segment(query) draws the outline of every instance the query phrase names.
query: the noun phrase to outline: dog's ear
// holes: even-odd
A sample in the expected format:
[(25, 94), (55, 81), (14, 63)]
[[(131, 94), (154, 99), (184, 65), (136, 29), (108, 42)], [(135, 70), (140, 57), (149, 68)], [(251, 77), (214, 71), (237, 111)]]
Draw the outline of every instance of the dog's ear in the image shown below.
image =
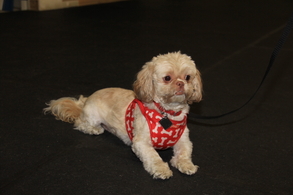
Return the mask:
[(153, 74), (154, 66), (153, 62), (147, 62), (142, 68), (142, 70), (137, 74), (137, 78), (133, 85), (133, 89), (135, 93), (137, 98), (142, 101), (148, 103), (153, 101), (154, 90), (153, 85)]
[(199, 71), (197, 70), (196, 76), (195, 77), (192, 82), (193, 88), (193, 92), (192, 96), (188, 99), (188, 104), (192, 104), (194, 102), (200, 102), (202, 99), (202, 84), (201, 75)]

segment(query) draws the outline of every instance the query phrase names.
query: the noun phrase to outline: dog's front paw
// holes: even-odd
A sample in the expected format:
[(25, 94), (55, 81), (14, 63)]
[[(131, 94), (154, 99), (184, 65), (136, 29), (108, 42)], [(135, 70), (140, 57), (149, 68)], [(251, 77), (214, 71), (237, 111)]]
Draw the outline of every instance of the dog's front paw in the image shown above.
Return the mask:
[(153, 172), (152, 174), (154, 179), (164, 179), (162, 180), (168, 179), (173, 176), (173, 174), (169, 167), (167, 163), (163, 163), (159, 165), (154, 166)]
[(189, 160), (183, 159), (185, 160), (175, 160), (174, 157), (171, 161), (171, 165), (176, 168), (181, 172), (188, 175), (192, 175), (196, 173), (199, 167), (196, 165), (195, 165)]

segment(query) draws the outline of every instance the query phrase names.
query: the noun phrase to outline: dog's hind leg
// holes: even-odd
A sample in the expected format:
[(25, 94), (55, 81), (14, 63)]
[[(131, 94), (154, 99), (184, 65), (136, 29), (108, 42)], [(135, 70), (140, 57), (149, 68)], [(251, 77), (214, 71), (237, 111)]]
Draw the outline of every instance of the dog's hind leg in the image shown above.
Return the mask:
[(76, 129), (86, 134), (94, 135), (98, 135), (103, 133), (104, 131), (104, 129), (101, 123), (94, 123), (94, 124), (89, 121), (85, 118), (82, 117), (77, 120), (76, 120), (74, 125)]
[(87, 113), (89, 112), (85, 105), (87, 98), (81, 96), (79, 97), (81, 98), (77, 99), (70, 97), (66, 97), (55, 100), (50, 101), (50, 103), (47, 103), (48, 107), (44, 109), (44, 112), (47, 113), (49, 112), (56, 116), (56, 119), (61, 120), (65, 122), (74, 123), (75, 129), (82, 131), (84, 133), (97, 135), (103, 133), (104, 131), (103, 126), (102, 128), (99, 115), (97, 112), (93, 113)]
[(100, 110), (101, 109), (97, 107), (92, 105), (93, 104), (85, 104), (79, 117), (74, 123), (75, 129), (79, 130), (86, 134), (95, 135), (103, 134), (104, 130), (103, 120), (99, 112)]

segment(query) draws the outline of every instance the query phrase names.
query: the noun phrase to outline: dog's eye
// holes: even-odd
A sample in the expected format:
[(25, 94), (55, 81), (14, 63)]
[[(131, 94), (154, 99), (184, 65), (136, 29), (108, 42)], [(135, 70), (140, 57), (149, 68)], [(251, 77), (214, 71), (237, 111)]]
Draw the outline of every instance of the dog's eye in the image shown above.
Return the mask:
[(169, 76), (165, 76), (164, 79), (166, 81), (170, 81), (171, 79), (171, 77)]
[(185, 80), (188, 81), (190, 80), (190, 75), (186, 75)]

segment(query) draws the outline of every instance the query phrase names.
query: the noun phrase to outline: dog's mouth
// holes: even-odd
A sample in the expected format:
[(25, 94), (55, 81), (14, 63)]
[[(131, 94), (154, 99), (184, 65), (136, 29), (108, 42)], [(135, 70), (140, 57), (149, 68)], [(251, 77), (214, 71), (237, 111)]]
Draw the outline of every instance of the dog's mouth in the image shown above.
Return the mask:
[(163, 102), (168, 103), (181, 103), (185, 101), (186, 97), (185, 91), (183, 90), (179, 90), (177, 91), (173, 91), (173, 93), (171, 94), (167, 94), (163, 96), (163, 100), (164, 98)]
[(180, 91), (177, 91), (173, 94), (176, 95), (183, 95), (184, 93), (184, 91), (182, 90), (178, 90)]

